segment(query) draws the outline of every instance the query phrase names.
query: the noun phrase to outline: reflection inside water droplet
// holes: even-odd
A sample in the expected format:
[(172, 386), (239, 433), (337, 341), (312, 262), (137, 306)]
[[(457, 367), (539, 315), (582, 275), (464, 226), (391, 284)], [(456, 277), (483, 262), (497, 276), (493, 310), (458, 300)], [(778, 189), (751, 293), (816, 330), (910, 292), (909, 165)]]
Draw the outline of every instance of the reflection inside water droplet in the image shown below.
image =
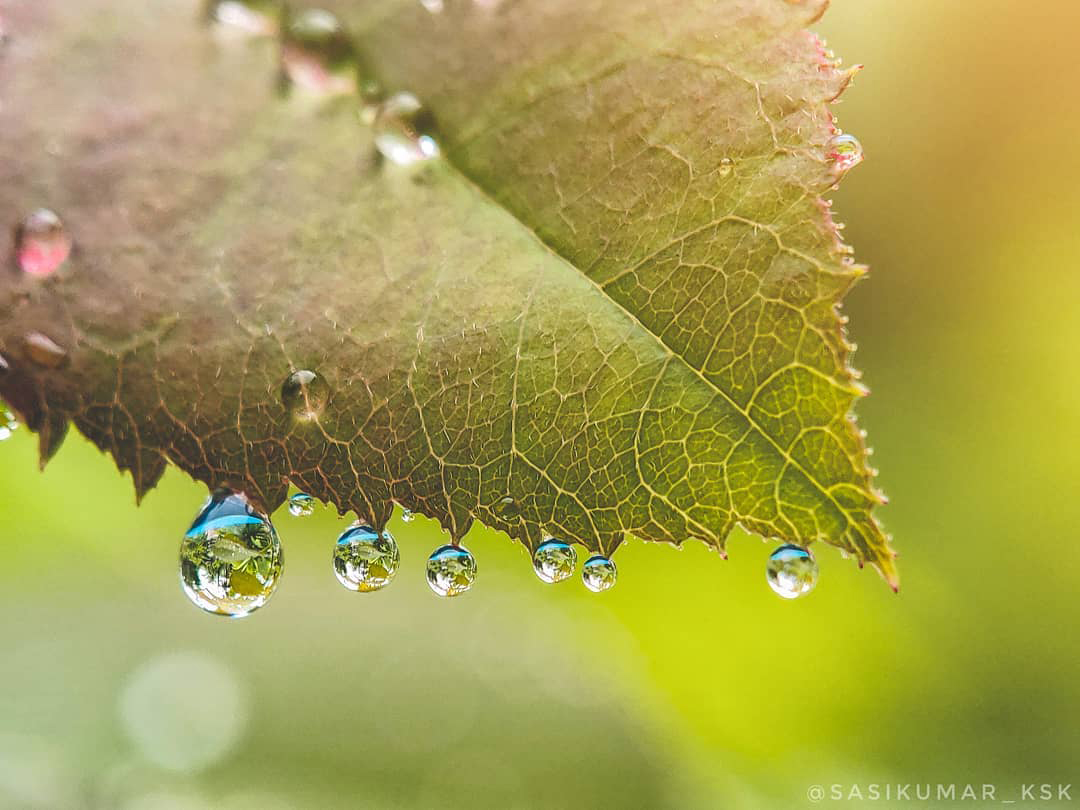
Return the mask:
[(785, 599), (794, 599), (809, 593), (816, 585), (819, 572), (818, 566), (812, 554), (808, 549), (796, 545), (788, 544), (777, 549), (770, 555), (767, 567), (767, 580), (773, 591)]
[(406, 166), (438, 157), (439, 148), (434, 138), (434, 121), (418, 99), (410, 93), (403, 92), (392, 95), (380, 105), (373, 123), (375, 144), (380, 153), (388, 160), (398, 165)]
[(38, 332), (29, 332), (24, 336), (24, 340), (27, 357), (35, 364), (45, 369), (58, 369), (67, 362), (67, 352), (48, 336)]
[(833, 163), (834, 170), (841, 173), (850, 169), (862, 161), (863, 157), (863, 150), (861, 144), (854, 136), (847, 134), (839, 134), (830, 139), (827, 149), (827, 156)]
[(255, 510), (243, 494), (219, 489), (213, 494), (184, 537), (180, 549), (180, 574), (184, 592), (195, 605), (210, 613), (236, 618), (245, 616), (264, 605), (274, 592), (282, 572), (283, 556), (279, 539), (269, 519)]
[(316, 501), (312, 496), (305, 493), (296, 493), (289, 498), (288, 503), (288, 511), (294, 517), (305, 517), (313, 514), (316, 506)]
[(246, 37), (273, 36), (278, 33), (284, 4), (281, 0), (211, 0), (207, 8), (207, 19), (224, 32)]
[(32, 276), (43, 277), (49, 276), (58, 269), (69, 256), (72, 248), (72, 240), (59, 217), (53, 212), (47, 209), (38, 209), (27, 216), (16, 228), (15, 245), (17, 264), (22, 271)]
[(358, 67), (356, 52), (351, 39), (338, 18), (330, 12), (320, 9), (304, 9), (295, 13), (288, 22), (283, 31), (281, 50), (281, 66), (286, 88), (293, 88), (320, 97), (350, 94), (357, 91)]
[(340, 535), (335, 545), (333, 565), (336, 576), (343, 586), (351, 590), (361, 592), (371, 592), (385, 587), (395, 576), (400, 558), (398, 546), (390, 533), (384, 530), (381, 534), (369, 526), (357, 523)]
[(605, 591), (614, 586), (617, 576), (617, 568), (611, 559), (602, 555), (594, 555), (583, 564), (582, 573), (582, 581), (590, 591), (597, 592)]
[(440, 596), (449, 597), (457, 596), (469, 590), (475, 581), (477, 570), (476, 560), (468, 550), (461, 546), (446, 544), (433, 551), (427, 562), (427, 580), (432, 590)]
[(290, 374), (283, 383), (281, 391), (282, 403), (287, 411), (299, 422), (314, 422), (321, 416), (329, 400), (330, 394), (329, 384), (317, 372), (301, 369)]
[(569, 578), (573, 575), (577, 560), (576, 550), (566, 542), (553, 538), (547, 538), (535, 551), (533, 557), (534, 570), (541, 581), (551, 584), (563, 581)]
[(8, 439), (17, 428), (18, 424), (17, 420), (4, 402), (0, 399), (0, 441)]

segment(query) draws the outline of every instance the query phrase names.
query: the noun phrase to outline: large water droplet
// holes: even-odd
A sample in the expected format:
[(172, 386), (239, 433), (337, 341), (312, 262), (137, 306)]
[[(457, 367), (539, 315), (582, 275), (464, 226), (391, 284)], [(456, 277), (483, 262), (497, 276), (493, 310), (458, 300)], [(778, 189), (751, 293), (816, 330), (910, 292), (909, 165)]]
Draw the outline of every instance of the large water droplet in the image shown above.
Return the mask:
[(464, 593), (471, 588), (476, 578), (477, 566), (474, 556), (462, 546), (449, 544), (440, 547), (433, 552), (427, 561), (427, 580), (432, 590), (440, 596), (451, 597)]
[(338, 18), (330, 12), (320, 9), (309, 8), (298, 11), (286, 24), (282, 37), (281, 60), (282, 74), (288, 86), (321, 97), (349, 94), (357, 92), (358, 66), (356, 52), (351, 39)]
[(809, 593), (816, 586), (819, 570), (816, 561), (808, 549), (796, 545), (788, 544), (779, 548), (770, 555), (767, 567), (767, 580), (773, 591), (785, 599), (794, 599)]
[(70, 254), (72, 246), (71, 238), (59, 217), (53, 212), (47, 209), (38, 209), (27, 216), (16, 228), (15, 240), (16, 260), (21, 270), (30, 275), (41, 277), (49, 276), (59, 268)]
[(573, 575), (577, 560), (576, 550), (566, 542), (553, 538), (547, 538), (535, 551), (533, 557), (534, 570), (540, 580), (550, 584), (564, 581)]
[(388, 97), (379, 107), (373, 123), (375, 145), (382, 155), (395, 164), (406, 166), (438, 157), (439, 148), (434, 138), (434, 121), (418, 99), (410, 93), (402, 92)]
[(614, 586), (617, 576), (617, 570), (614, 562), (609, 558), (602, 555), (593, 555), (582, 566), (582, 579), (585, 585), (590, 591), (597, 592), (605, 591)]
[(329, 400), (330, 394), (329, 386), (322, 376), (310, 370), (303, 369), (295, 371), (287, 377), (282, 386), (281, 397), (285, 409), (297, 420), (303, 422), (314, 422), (321, 416)]
[(30, 332), (23, 336), (27, 355), (31, 361), (42, 368), (51, 369), (58, 369), (67, 362), (67, 352), (49, 337), (39, 332)]
[(213, 494), (184, 537), (180, 549), (180, 574), (184, 592), (195, 605), (210, 613), (236, 618), (245, 616), (264, 605), (276, 589), (283, 567), (283, 554), (277, 534), (269, 519), (251, 506), (244, 495), (228, 490), (218, 490)]
[(861, 162), (863, 158), (863, 150), (861, 144), (854, 136), (847, 134), (838, 134), (830, 139), (827, 149), (827, 156), (833, 163), (833, 170), (839, 173), (845, 172)]
[(225, 32), (246, 37), (273, 36), (278, 33), (284, 4), (279, 0), (211, 0), (207, 9), (207, 19)]
[(387, 531), (379, 533), (369, 526), (356, 523), (339, 536), (334, 550), (333, 565), (336, 576), (343, 586), (353, 591), (368, 592), (380, 589), (390, 583), (396, 573), (400, 560), (399, 549), (392, 535)]
[(313, 514), (316, 506), (316, 501), (311, 495), (304, 493), (296, 493), (289, 498), (288, 503), (288, 509), (290, 514), (295, 517), (305, 517)]
[(0, 441), (8, 439), (17, 428), (18, 423), (15, 417), (4, 402), (0, 399)]

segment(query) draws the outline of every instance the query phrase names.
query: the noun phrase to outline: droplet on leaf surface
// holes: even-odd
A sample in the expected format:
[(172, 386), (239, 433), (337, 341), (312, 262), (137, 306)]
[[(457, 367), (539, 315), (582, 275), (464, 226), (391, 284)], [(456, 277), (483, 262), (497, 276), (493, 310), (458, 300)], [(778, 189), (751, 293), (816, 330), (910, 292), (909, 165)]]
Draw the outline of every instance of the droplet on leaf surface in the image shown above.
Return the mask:
[(47, 369), (56, 369), (62, 367), (68, 359), (66, 350), (46, 335), (37, 331), (24, 334), (24, 340), (27, 356), (37, 366)]
[(184, 592), (195, 605), (210, 613), (235, 618), (246, 616), (266, 603), (276, 588), (283, 569), (283, 554), (277, 534), (268, 517), (256, 511), (243, 494), (223, 489), (213, 494), (182, 540), (180, 550), (180, 575)]
[(398, 165), (407, 166), (439, 156), (439, 147), (434, 138), (434, 121), (418, 99), (410, 93), (402, 92), (389, 96), (379, 107), (373, 123), (375, 144), (380, 153), (388, 160)]
[(849, 134), (839, 134), (830, 139), (827, 149), (827, 157), (832, 161), (834, 170), (840, 173), (846, 172), (863, 160), (863, 149), (858, 139)]
[(305, 517), (313, 514), (316, 506), (316, 501), (312, 496), (305, 493), (296, 493), (289, 498), (288, 505), (288, 510), (293, 517)]
[(551, 584), (563, 581), (573, 576), (577, 560), (576, 550), (569, 544), (555, 538), (547, 538), (535, 551), (533, 557), (534, 570), (539, 579), (546, 583)]
[(351, 39), (337, 16), (322, 9), (310, 8), (298, 11), (289, 19), (282, 33), (281, 66), (286, 87), (297, 89), (314, 96), (326, 97), (356, 93), (358, 80), (358, 65), (355, 48)]
[(279, 0), (211, 0), (207, 10), (207, 19), (223, 31), (245, 37), (258, 37), (273, 36), (278, 33), (284, 4)]
[(818, 566), (811, 552), (807, 549), (797, 545), (787, 544), (777, 549), (770, 555), (767, 567), (767, 580), (773, 591), (785, 599), (794, 599), (809, 593), (816, 585), (819, 572)]
[(47, 209), (38, 209), (27, 216), (16, 228), (15, 239), (16, 260), (20, 269), (29, 275), (40, 277), (46, 277), (54, 273), (69, 257), (72, 246), (71, 237), (57, 214)]
[(17, 428), (18, 423), (15, 417), (4, 402), (0, 399), (0, 441), (7, 440)]
[(589, 590), (597, 593), (608, 590), (616, 584), (617, 572), (615, 564), (610, 558), (602, 555), (593, 555), (582, 566), (582, 581)]
[(314, 422), (322, 415), (330, 396), (329, 386), (323, 377), (316, 372), (304, 369), (300, 369), (290, 374), (283, 383), (281, 391), (281, 399), (286, 410), (297, 420), (303, 422)]
[(333, 565), (336, 576), (343, 586), (350, 590), (361, 592), (369, 592), (381, 589), (390, 583), (397, 571), (400, 559), (399, 548), (389, 531), (377, 532), (370, 526), (356, 523), (340, 535), (335, 545)]
[(411, 510), (407, 509), (403, 509), (401, 515), (401, 520), (406, 523), (411, 522), (415, 519), (415, 515)]
[(462, 546), (448, 544), (440, 547), (433, 552), (427, 561), (427, 580), (432, 590), (440, 596), (451, 597), (464, 593), (471, 588), (476, 578), (477, 566), (474, 555)]

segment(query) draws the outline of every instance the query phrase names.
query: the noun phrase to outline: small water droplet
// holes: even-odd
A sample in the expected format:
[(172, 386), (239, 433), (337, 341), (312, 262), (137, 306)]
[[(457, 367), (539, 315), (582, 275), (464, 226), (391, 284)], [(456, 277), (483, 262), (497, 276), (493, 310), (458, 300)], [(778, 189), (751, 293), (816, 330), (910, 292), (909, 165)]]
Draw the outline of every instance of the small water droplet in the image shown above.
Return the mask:
[(734, 161), (729, 157), (724, 157), (720, 162), (718, 169), (719, 177), (726, 177), (731, 174), (734, 168)]
[(420, 0), (422, 6), (429, 12), (435, 14), (441, 13), (444, 10), (445, 6), (444, 0)]
[(17, 419), (4, 402), (0, 399), (0, 441), (7, 440), (18, 427)]
[(415, 519), (415, 515), (411, 510), (407, 509), (403, 509), (401, 515), (401, 520), (406, 523), (411, 522)]
[(496, 515), (505, 520), (510, 520), (519, 516), (520, 512), (520, 507), (513, 497), (507, 496), (499, 501), (494, 507), (494, 511)]
[(598, 593), (610, 589), (616, 583), (617, 571), (615, 564), (610, 558), (602, 555), (593, 555), (582, 566), (582, 579), (585, 585), (590, 591)]
[(47, 277), (56, 271), (70, 255), (72, 244), (71, 238), (59, 217), (53, 212), (47, 209), (38, 209), (27, 216), (16, 228), (15, 239), (16, 260), (21, 270), (30, 275), (38, 277)]
[(840, 173), (847, 171), (863, 160), (863, 150), (861, 144), (854, 136), (847, 134), (838, 134), (830, 139), (827, 149), (827, 158), (833, 162), (833, 170)]
[(287, 86), (321, 97), (351, 94), (357, 91), (358, 67), (356, 52), (350, 37), (336, 15), (321, 9), (310, 8), (298, 11), (288, 22), (283, 31), (281, 51), (281, 69)]
[(26, 353), (30, 360), (38, 366), (48, 369), (57, 369), (64, 365), (67, 360), (67, 352), (49, 337), (39, 332), (29, 332), (24, 337)]
[(539, 579), (546, 583), (551, 584), (563, 581), (572, 577), (577, 560), (576, 550), (569, 544), (555, 538), (547, 538), (535, 551), (533, 557), (534, 570)]
[(315, 499), (311, 495), (304, 493), (296, 493), (289, 498), (288, 503), (288, 510), (293, 517), (306, 517), (313, 514), (317, 503)]
[(223, 489), (215, 491), (182, 540), (180, 550), (180, 575), (184, 592), (195, 605), (210, 613), (236, 618), (243, 617), (264, 605), (273, 593), (281, 576), (283, 565), (283, 554), (277, 534), (268, 517), (256, 511), (242, 494)]
[(808, 549), (796, 545), (788, 544), (780, 547), (770, 555), (767, 567), (767, 580), (773, 591), (785, 599), (794, 599), (809, 593), (816, 586), (819, 570), (816, 561)]
[(303, 422), (317, 421), (324, 411), (330, 397), (329, 385), (322, 376), (313, 371), (302, 369), (290, 374), (283, 383), (281, 391), (281, 399), (286, 410), (297, 420)]
[(334, 548), (333, 563), (335, 574), (343, 586), (352, 591), (367, 592), (378, 590), (388, 585), (395, 575), (400, 561), (399, 549), (392, 535), (387, 531), (379, 533), (369, 526), (358, 522), (340, 535)]
[(439, 156), (439, 148), (434, 138), (434, 121), (418, 99), (410, 93), (400, 92), (389, 97), (380, 105), (373, 122), (375, 146), (385, 158), (398, 165), (407, 166)]
[(440, 596), (451, 597), (464, 593), (471, 588), (476, 578), (477, 566), (474, 555), (462, 546), (448, 544), (440, 547), (433, 552), (427, 562), (427, 580), (432, 590)]
[(279, 30), (279, 23), (284, 4), (279, 0), (211, 0), (207, 9), (207, 19), (226, 33), (247, 37), (256, 37), (275, 36)]

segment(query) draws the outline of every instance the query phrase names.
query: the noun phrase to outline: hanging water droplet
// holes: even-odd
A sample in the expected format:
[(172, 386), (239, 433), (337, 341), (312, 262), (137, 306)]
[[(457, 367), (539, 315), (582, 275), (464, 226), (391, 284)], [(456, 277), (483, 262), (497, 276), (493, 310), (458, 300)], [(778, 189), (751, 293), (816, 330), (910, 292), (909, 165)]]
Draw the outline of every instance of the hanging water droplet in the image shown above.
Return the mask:
[(400, 560), (399, 549), (392, 535), (385, 530), (380, 534), (371, 527), (358, 522), (341, 534), (338, 539), (334, 550), (333, 565), (336, 576), (343, 586), (350, 590), (361, 592), (371, 592), (385, 587), (395, 576)]
[(788, 544), (777, 549), (770, 555), (767, 567), (767, 580), (773, 591), (785, 599), (793, 599), (809, 593), (816, 586), (819, 570), (816, 561), (808, 549), (796, 545)]
[(277, 533), (268, 518), (254, 509), (243, 494), (224, 489), (216, 491), (196, 518), (182, 541), (180, 549), (180, 575), (184, 592), (195, 605), (210, 613), (236, 618), (245, 616), (264, 605), (274, 592), (282, 572), (283, 556)]
[(602, 555), (593, 555), (582, 566), (582, 579), (585, 585), (590, 591), (597, 592), (605, 591), (614, 586), (617, 576), (617, 570), (613, 561), (609, 558)]
[(288, 510), (293, 517), (305, 517), (313, 514), (317, 503), (315, 499), (311, 495), (304, 493), (296, 493), (289, 498), (288, 503)]
[(476, 578), (477, 566), (474, 555), (462, 546), (448, 544), (440, 547), (433, 552), (427, 561), (427, 580), (432, 590), (440, 596), (451, 597), (464, 593), (471, 588)]
[(225, 32), (246, 37), (273, 36), (277, 34), (284, 4), (281, 0), (211, 0), (207, 8), (207, 19)]
[(444, 0), (420, 0), (422, 6), (431, 13), (436, 14), (441, 13), (445, 8)]
[(58, 369), (67, 362), (67, 352), (49, 337), (39, 332), (30, 332), (23, 336), (28, 358), (38, 366), (48, 369)]
[(827, 158), (832, 161), (834, 170), (838, 173), (844, 173), (862, 161), (863, 157), (863, 150), (861, 144), (854, 136), (847, 134), (838, 134), (830, 139), (827, 149)]
[(330, 12), (320, 9), (309, 8), (298, 11), (288, 22), (283, 31), (281, 53), (281, 67), (286, 86), (320, 97), (350, 94), (357, 91), (358, 65), (356, 52), (351, 39), (338, 18)]
[(72, 240), (59, 217), (53, 212), (47, 209), (38, 209), (27, 216), (16, 228), (15, 239), (16, 261), (21, 270), (30, 275), (41, 277), (47, 277), (57, 270), (69, 256), (72, 248)]
[(434, 121), (418, 99), (410, 93), (402, 92), (388, 97), (380, 106), (373, 122), (375, 146), (386, 159), (396, 164), (405, 166), (435, 158), (439, 153), (439, 148), (434, 138)]
[(8, 439), (17, 428), (18, 424), (17, 420), (4, 402), (0, 399), (0, 441)]
[(411, 510), (403, 508), (401, 515), (401, 520), (406, 523), (411, 522), (415, 519), (415, 515)]
[(494, 511), (496, 515), (505, 520), (510, 520), (519, 516), (520, 512), (520, 507), (513, 497), (507, 496), (499, 501), (494, 507)]
[(567, 543), (558, 539), (548, 537), (535, 551), (533, 557), (534, 570), (539, 579), (546, 583), (551, 584), (563, 581), (569, 578), (573, 575), (577, 560), (577, 555), (575, 549)]
[(314, 422), (321, 416), (330, 398), (330, 387), (322, 376), (313, 371), (302, 369), (290, 374), (283, 383), (281, 391), (281, 399), (286, 410), (297, 420), (303, 422)]

